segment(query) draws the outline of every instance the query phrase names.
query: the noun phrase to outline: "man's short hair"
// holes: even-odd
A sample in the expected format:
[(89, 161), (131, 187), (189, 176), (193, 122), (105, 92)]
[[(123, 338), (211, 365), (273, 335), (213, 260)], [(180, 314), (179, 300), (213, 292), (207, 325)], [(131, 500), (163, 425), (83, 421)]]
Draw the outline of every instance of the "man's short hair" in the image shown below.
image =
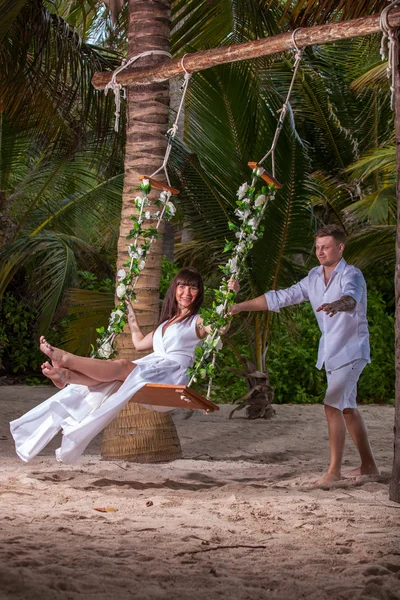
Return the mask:
[(339, 226), (335, 224), (328, 224), (322, 226), (317, 229), (315, 233), (314, 238), (315, 239), (322, 237), (331, 236), (335, 239), (336, 242), (341, 243), (346, 243), (346, 235), (344, 230)]

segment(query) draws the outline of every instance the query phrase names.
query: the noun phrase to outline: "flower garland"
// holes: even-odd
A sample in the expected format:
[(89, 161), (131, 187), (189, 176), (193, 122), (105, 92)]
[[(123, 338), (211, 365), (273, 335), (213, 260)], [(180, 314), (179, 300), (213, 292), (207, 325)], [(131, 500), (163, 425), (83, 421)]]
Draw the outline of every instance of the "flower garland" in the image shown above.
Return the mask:
[[(115, 355), (114, 342), (117, 335), (122, 332), (124, 327), (127, 323), (127, 302), (131, 300), (137, 301), (136, 294), (134, 290), (139, 276), (145, 265), (153, 241), (161, 236), (158, 230), (162, 219), (168, 220), (174, 216), (176, 211), (174, 204), (170, 201), (171, 193), (166, 191), (161, 191), (160, 196), (153, 204), (160, 209), (155, 212), (151, 212), (151, 202), (148, 196), (151, 190), (150, 180), (143, 179), (140, 186), (141, 195), (136, 196), (134, 202), (139, 214), (135, 214), (130, 217), (134, 225), (126, 237), (129, 241), (128, 252), (130, 258), (117, 273), (118, 284), (116, 290), (116, 295), (121, 303), (111, 312), (108, 328), (102, 327), (96, 330), (100, 337), (97, 340), (97, 350), (92, 346), (92, 357), (108, 359)], [(139, 237), (142, 241), (139, 245)]]
[(215, 292), (212, 308), (202, 310), (201, 314), (204, 325), (211, 326), (212, 332), (206, 337), (201, 346), (197, 347), (195, 353), (195, 363), (189, 370), (190, 381), (189, 386), (199, 379), (209, 378), (207, 397), (210, 396), (212, 379), (215, 372), (215, 362), (216, 352), (222, 348), (221, 336), (230, 324), (232, 317), (229, 313), (231, 306), (235, 303), (236, 292), (228, 290), (228, 279), (238, 279), (241, 272), (245, 267), (245, 258), (255, 242), (263, 236), (264, 227), (260, 225), (269, 201), (275, 197), (276, 189), (273, 184), (265, 184), (261, 177), (263, 170), (257, 168), (253, 170), (251, 184), (243, 183), (238, 189), (235, 214), (241, 222), (240, 226), (230, 221), (228, 227), (235, 235), (236, 241), (227, 241), (223, 252), (233, 252), (227, 264), (220, 267), (224, 275), (221, 285)]

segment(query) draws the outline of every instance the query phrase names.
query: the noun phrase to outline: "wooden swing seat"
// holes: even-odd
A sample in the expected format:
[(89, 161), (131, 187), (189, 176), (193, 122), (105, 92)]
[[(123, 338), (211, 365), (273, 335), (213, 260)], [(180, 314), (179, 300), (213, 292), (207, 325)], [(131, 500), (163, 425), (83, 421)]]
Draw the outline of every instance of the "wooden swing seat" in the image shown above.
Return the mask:
[(146, 384), (133, 397), (135, 403), (145, 404), (157, 406), (165, 406), (173, 408), (196, 409), (203, 410), (208, 413), (218, 411), (219, 407), (187, 386), (182, 385), (162, 384)]
[(173, 195), (177, 195), (181, 192), (175, 188), (174, 188), (156, 180), (156, 179), (149, 177), (145, 175), (138, 176), (140, 181), (144, 179), (148, 179), (150, 183), (152, 188), (162, 191), (166, 191), (171, 193)]
[(258, 162), (248, 162), (248, 166), (253, 170), (256, 168), (260, 169), (261, 173), (260, 174), (262, 179), (268, 183), (269, 184), (273, 184), (277, 189), (281, 189), (283, 187), (282, 184), (267, 171), (261, 166), (256, 163)]

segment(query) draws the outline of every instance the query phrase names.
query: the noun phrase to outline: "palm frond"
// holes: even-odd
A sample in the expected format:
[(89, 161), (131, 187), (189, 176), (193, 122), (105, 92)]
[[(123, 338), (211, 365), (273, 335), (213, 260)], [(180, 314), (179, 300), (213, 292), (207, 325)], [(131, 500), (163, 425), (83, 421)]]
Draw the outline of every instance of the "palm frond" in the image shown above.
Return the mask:
[(91, 346), (96, 344), (96, 340), (98, 336), (96, 329), (108, 325), (109, 316), (111, 311), (114, 307), (114, 294), (110, 293), (72, 288), (65, 290), (63, 298), (64, 313), (67, 318), (63, 329), (61, 346), (69, 351), (83, 356), (89, 354)]

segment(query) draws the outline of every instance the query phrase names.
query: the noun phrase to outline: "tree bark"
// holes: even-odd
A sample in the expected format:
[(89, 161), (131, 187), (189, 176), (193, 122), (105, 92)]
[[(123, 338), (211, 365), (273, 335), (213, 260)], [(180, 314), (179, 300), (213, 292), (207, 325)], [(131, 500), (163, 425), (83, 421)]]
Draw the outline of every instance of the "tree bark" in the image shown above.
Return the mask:
[(400, 47), (398, 38), (399, 30), (397, 30), (397, 40), (395, 46), (394, 55), (396, 62), (395, 89), (395, 124), (396, 146), (396, 172), (397, 220), (396, 253), (395, 288), (396, 305), (395, 322), (395, 353), (396, 375), (396, 398), (395, 411), (394, 434), (394, 456), (392, 476), (389, 488), (389, 496), (390, 500), (400, 503), (400, 88), (399, 49)]
[[(200, 71), (221, 64), (250, 59), (286, 51), (294, 48), (292, 33), (286, 33), (250, 42), (217, 48), (185, 55), (184, 65), (188, 72)], [(296, 35), (296, 42), (299, 48), (367, 35), (380, 32), (380, 15), (378, 14), (352, 20), (305, 28), (301, 28)], [(150, 69), (140, 70), (126, 70), (117, 76), (117, 81), (123, 85), (146, 84), (168, 80), (184, 73), (180, 58), (165, 62)], [(111, 72), (98, 72), (93, 75), (92, 83), (95, 88), (101, 90), (110, 80)], [(400, 27), (400, 8), (394, 8), (389, 14), (389, 23), (391, 27)]]
[[(117, 270), (128, 260), (128, 243), (126, 237), (132, 226), (130, 216), (135, 210), (134, 200), (139, 183), (139, 175), (151, 175), (162, 163), (166, 148), (167, 140), (165, 135), (168, 127), (169, 107), (169, 81), (143, 86), (128, 86), (127, 91), (127, 123), (125, 157), (124, 167), (125, 171), (121, 220), (118, 248)], [(169, 50), (170, 0), (129, 0), (128, 56), (149, 50)], [(159, 308), (159, 287), (161, 271), (162, 239), (153, 242), (146, 264), (146, 268), (142, 272), (135, 289), (139, 301), (135, 306), (141, 326), (146, 333), (154, 329), (158, 320)], [(137, 410), (147, 412), (154, 425), (154, 438), (147, 428), (146, 437), (150, 448), (155, 449), (147, 454), (145, 462), (151, 462), (151, 454), (155, 461), (177, 459), (181, 454), (180, 446), (175, 443), (171, 451), (167, 447), (164, 459), (157, 450), (155, 441), (161, 430), (174, 428), (170, 414), (147, 410), (140, 407)], [(134, 351), (130, 334), (128, 329), (118, 337), (118, 356), (131, 360), (139, 355)], [(166, 60), (162, 55), (151, 55), (138, 61), (138, 69), (149, 68)], [(135, 461), (135, 436), (131, 435), (125, 446), (124, 459)], [(131, 444), (132, 454), (126, 452), (127, 443)], [(119, 459), (117, 450), (113, 459)], [(108, 451), (106, 459), (111, 459)], [(126, 427), (127, 432), (133, 427)]]

